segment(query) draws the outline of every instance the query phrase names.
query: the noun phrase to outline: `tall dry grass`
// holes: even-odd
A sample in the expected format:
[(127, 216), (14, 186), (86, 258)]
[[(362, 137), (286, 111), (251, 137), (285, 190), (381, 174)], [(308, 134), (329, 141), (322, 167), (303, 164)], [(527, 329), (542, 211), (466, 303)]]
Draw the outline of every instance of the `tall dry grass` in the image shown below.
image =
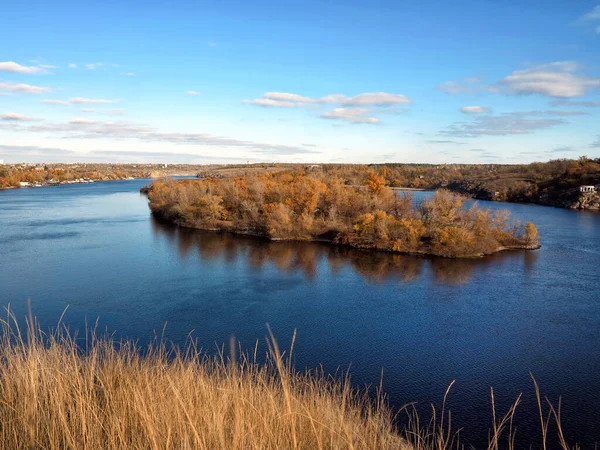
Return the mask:
[[(9, 313), (7, 320), (1, 320), (0, 353), (0, 449), (209, 449), (358, 449), (439, 450), (466, 448), (461, 442), (445, 404), (452, 385), (446, 391), (441, 408), (432, 407), (432, 420), (423, 421), (412, 404), (399, 411), (408, 418), (401, 432), (395, 426), (396, 420), (379, 389), (375, 399), (369, 399), (367, 393), (354, 390), (347, 378), (330, 378), (321, 372), (299, 373), (291, 366), (291, 353), (282, 353), (271, 335), (266, 363), (258, 364), (256, 352), (237, 356), (233, 343), (227, 357), (222, 349), (217, 356), (207, 356), (191, 342), (183, 352), (159, 342), (141, 349), (131, 341), (116, 341), (108, 337), (98, 337), (93, 329), (80, 339), (59, 324), (54, 332), (44, 333), (30, 316), (26, 330), (20, 329), (14, 316)], [(503, 414), (497, 414), (492, 390), (492, 424), (488, 439), (488, 450), (521, 448), (515, 441), (514, 415), (521, 397)], [(560, 406), (545, 406), (536, 383), (543, 449), (550, 443), (564, 450), (573, 448), (566, 443), (560, 424)], [(558, 433), (550, 437), (550, 424)]]
[(14, 318), (4, 322), (0, 341), (0, 449), (208, 449), (409, 449), (394, 430), (392, 414), (381, 404), (370, 402), (365, 395), (358, 395), (345, 380), (332, 380), (319, 373), (299, 374), (291, 368), (290, 359), (281, 354), (273, 340), (266, 364), (256, 364), (256, 355), (242, 355), (236, 359), (223, 356), (209, 357), (190, 344), (183, 353), (159, 343), (140, 350), (132, 341), (117, 342), (88, 333), (84, 340), (77, 340), (62, 327), (49, 334), (43, 333), (31, 319), (26, 330), (20, 330)]

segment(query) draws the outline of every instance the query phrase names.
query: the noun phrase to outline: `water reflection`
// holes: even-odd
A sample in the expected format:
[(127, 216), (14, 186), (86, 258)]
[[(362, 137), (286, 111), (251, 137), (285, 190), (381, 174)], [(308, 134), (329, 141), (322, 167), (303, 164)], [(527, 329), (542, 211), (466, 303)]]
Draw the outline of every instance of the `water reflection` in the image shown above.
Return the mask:
[(153, 217), (152, 224), (155, 239), (166, 239), (177, 251), (180, 258), (186, 259), (196, 254), (203, 261), (221, 261), (229, 264), (244, 263), (255, 269), (263, 269), (270, 264), (286, 274), (301, 273), (309, 280), (317, 279), (320, 263), (325, 261), (333, 274), (339, 274), (348, 268), (370, 283), (382, 283), (396, 280), (402, 283), (409, 283), (419, 280), (428, 269), (436, 282), (443, 284), (460, 285), (469, 283), (476, 271), (496, 270), (501, 265), (509, 261), (521, 263), (526, 273), (533, 271), (538, 257), (538, 252), (505, 252), (481, 259), (466, 259), (456, 260), (440, 258), (427, 258), (357, 249), (315, 242), (281, 242), (258, 238), (222, 233), (179, 228)]

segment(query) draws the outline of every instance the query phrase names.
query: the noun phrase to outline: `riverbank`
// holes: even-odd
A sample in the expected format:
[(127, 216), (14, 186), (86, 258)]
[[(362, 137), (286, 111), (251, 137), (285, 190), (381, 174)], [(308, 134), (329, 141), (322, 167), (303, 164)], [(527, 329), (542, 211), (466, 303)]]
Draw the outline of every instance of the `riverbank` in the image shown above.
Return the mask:
[[(54, 332), (46, 333), (39, 329), (31, 317), (24, 335), (18, 330), (14, 316), (3, 322), (0, 340), (0, 379), (4, 380), (0, 394), (0, 447), (9, 450), (40, 448), (55, 450), (67, 448), (130, 450), (173, 448), (188, 448), (212, 450), (312, 449), (381, 450), (429, 450), (458, 447), (462, 443), (457, 430), (453, 429), (451, 412), (444, 407), (454, 381), (447, 389), (439, 409), (434, 408), (432, 421), (421, 419), (414, 405), (406, 405), (395, 414), (388, 406), (381, 386), (370, 392), (353, 388), (349, 377), (330, 376), (322, 371), (297, 372), (292, 364), (295, 335), (289, 353), (281, 351), (272, 335), (267, 344), (269, 349), (265, 362), (258, 363), (258, 342), (253, 353), (236, 355), (236, 344), (232, 340), (228, 355), (222, 348), (215, 357), (201, 352), (191, 343), (186, 349), (170, 348), (161, 340), (141, 350), (133, 341), (116, 342), (87, 330), (84, 350), (60, 324)], [(492, 426), (488, 433), (488, 449), (516, 448), (517, 435), (511, 424), (521, 399), (520, 394), (507, 411), (497, 412), (492, 389)], [(560, 409), (541, 403), (539, 388), (533, 380), (541, 417), (541, 443), (565, 450), (570, 449), (561, 430)], [(559, 432), (546, 433), (550, 424)]]

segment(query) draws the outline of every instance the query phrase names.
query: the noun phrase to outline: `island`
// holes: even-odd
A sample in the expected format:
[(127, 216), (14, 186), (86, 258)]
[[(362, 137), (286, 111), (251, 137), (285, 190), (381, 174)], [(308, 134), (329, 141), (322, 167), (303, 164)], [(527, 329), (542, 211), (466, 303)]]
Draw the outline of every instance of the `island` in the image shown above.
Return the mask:
[(475, 205), (468, 207), (464, 204), (468, 198), (443, 189), (436, 191), (432, 197), (416, 205), (410, 193), (395, 193), (386, 183), (385, 177), (373, 170), (367, 172), (364, 185), (350, 185), (334, 171), (330, 172), (313, 168), (309, 170), (288, 170), (259, 173), (240, 177), (191, 179), (178, 180), (168, 179), (157, 180), (148, 188), (149, 206), (155, 216), (183, 227), (226, 232), (263, 237), (274, 240), (318, 240), (352, 247), (410, 254), (439, 256), (451, 258), (479, 257), (505, 250), (518, 249), (536, 249), (540, 246), (537, 228), (531, 221), (523, 224), (511, 219), (507, 211), (493, 212)]

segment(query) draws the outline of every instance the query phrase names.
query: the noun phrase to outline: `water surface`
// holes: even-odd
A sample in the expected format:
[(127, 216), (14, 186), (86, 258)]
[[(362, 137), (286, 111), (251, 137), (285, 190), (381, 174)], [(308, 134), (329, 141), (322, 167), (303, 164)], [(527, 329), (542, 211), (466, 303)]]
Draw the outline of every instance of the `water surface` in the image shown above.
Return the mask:
[(146, 199), (137, 192), (145, 180), (0, 191), (0, 304), (9, 304), (23, 318), (28, 298), (43, 327), (54, 326), (65, 307), (69, 306), (66, 320), (74, 330), (100, 318), (100, 327), (145, 342), (166, 326), (165, 338), (183, 345), (190, 331), (208, 351), (234, 337), (250, 348), (258, 338), (263, 344), (268, 322), (285, 348), (295, 328), (298, 334), (295, 361), (298, 368), (324, 366), (326, 370), (349, 369), (356, 385), (378, 385), (383, 367), (385, 389), (395, 407), (414, 400), (420, 404), (438, 403), (450, 381), (457, 380), (448, 401), (464, 438), (481, 446), (490, 424), (489, 387), (493, 386), (502, 409), (522, 391), (525, 397), (518, 416), (519, 435), (527, 444), (537, 419), (529, 373), (534, 373), (545, 395), (555, 400), (562, 396), (564, 423), (568, 438), (589, 447), (600, 440), (600, 215), (531, 205), (484, 203), (484, 207), (509, 209), (515, 217), (537, 223), (544, 244), (541, 250), (509, 252), (478, 260), (427, 259), (356, 250), (315, 243), (282, 243), (222, 234), (179, 229), (151, 218)]

